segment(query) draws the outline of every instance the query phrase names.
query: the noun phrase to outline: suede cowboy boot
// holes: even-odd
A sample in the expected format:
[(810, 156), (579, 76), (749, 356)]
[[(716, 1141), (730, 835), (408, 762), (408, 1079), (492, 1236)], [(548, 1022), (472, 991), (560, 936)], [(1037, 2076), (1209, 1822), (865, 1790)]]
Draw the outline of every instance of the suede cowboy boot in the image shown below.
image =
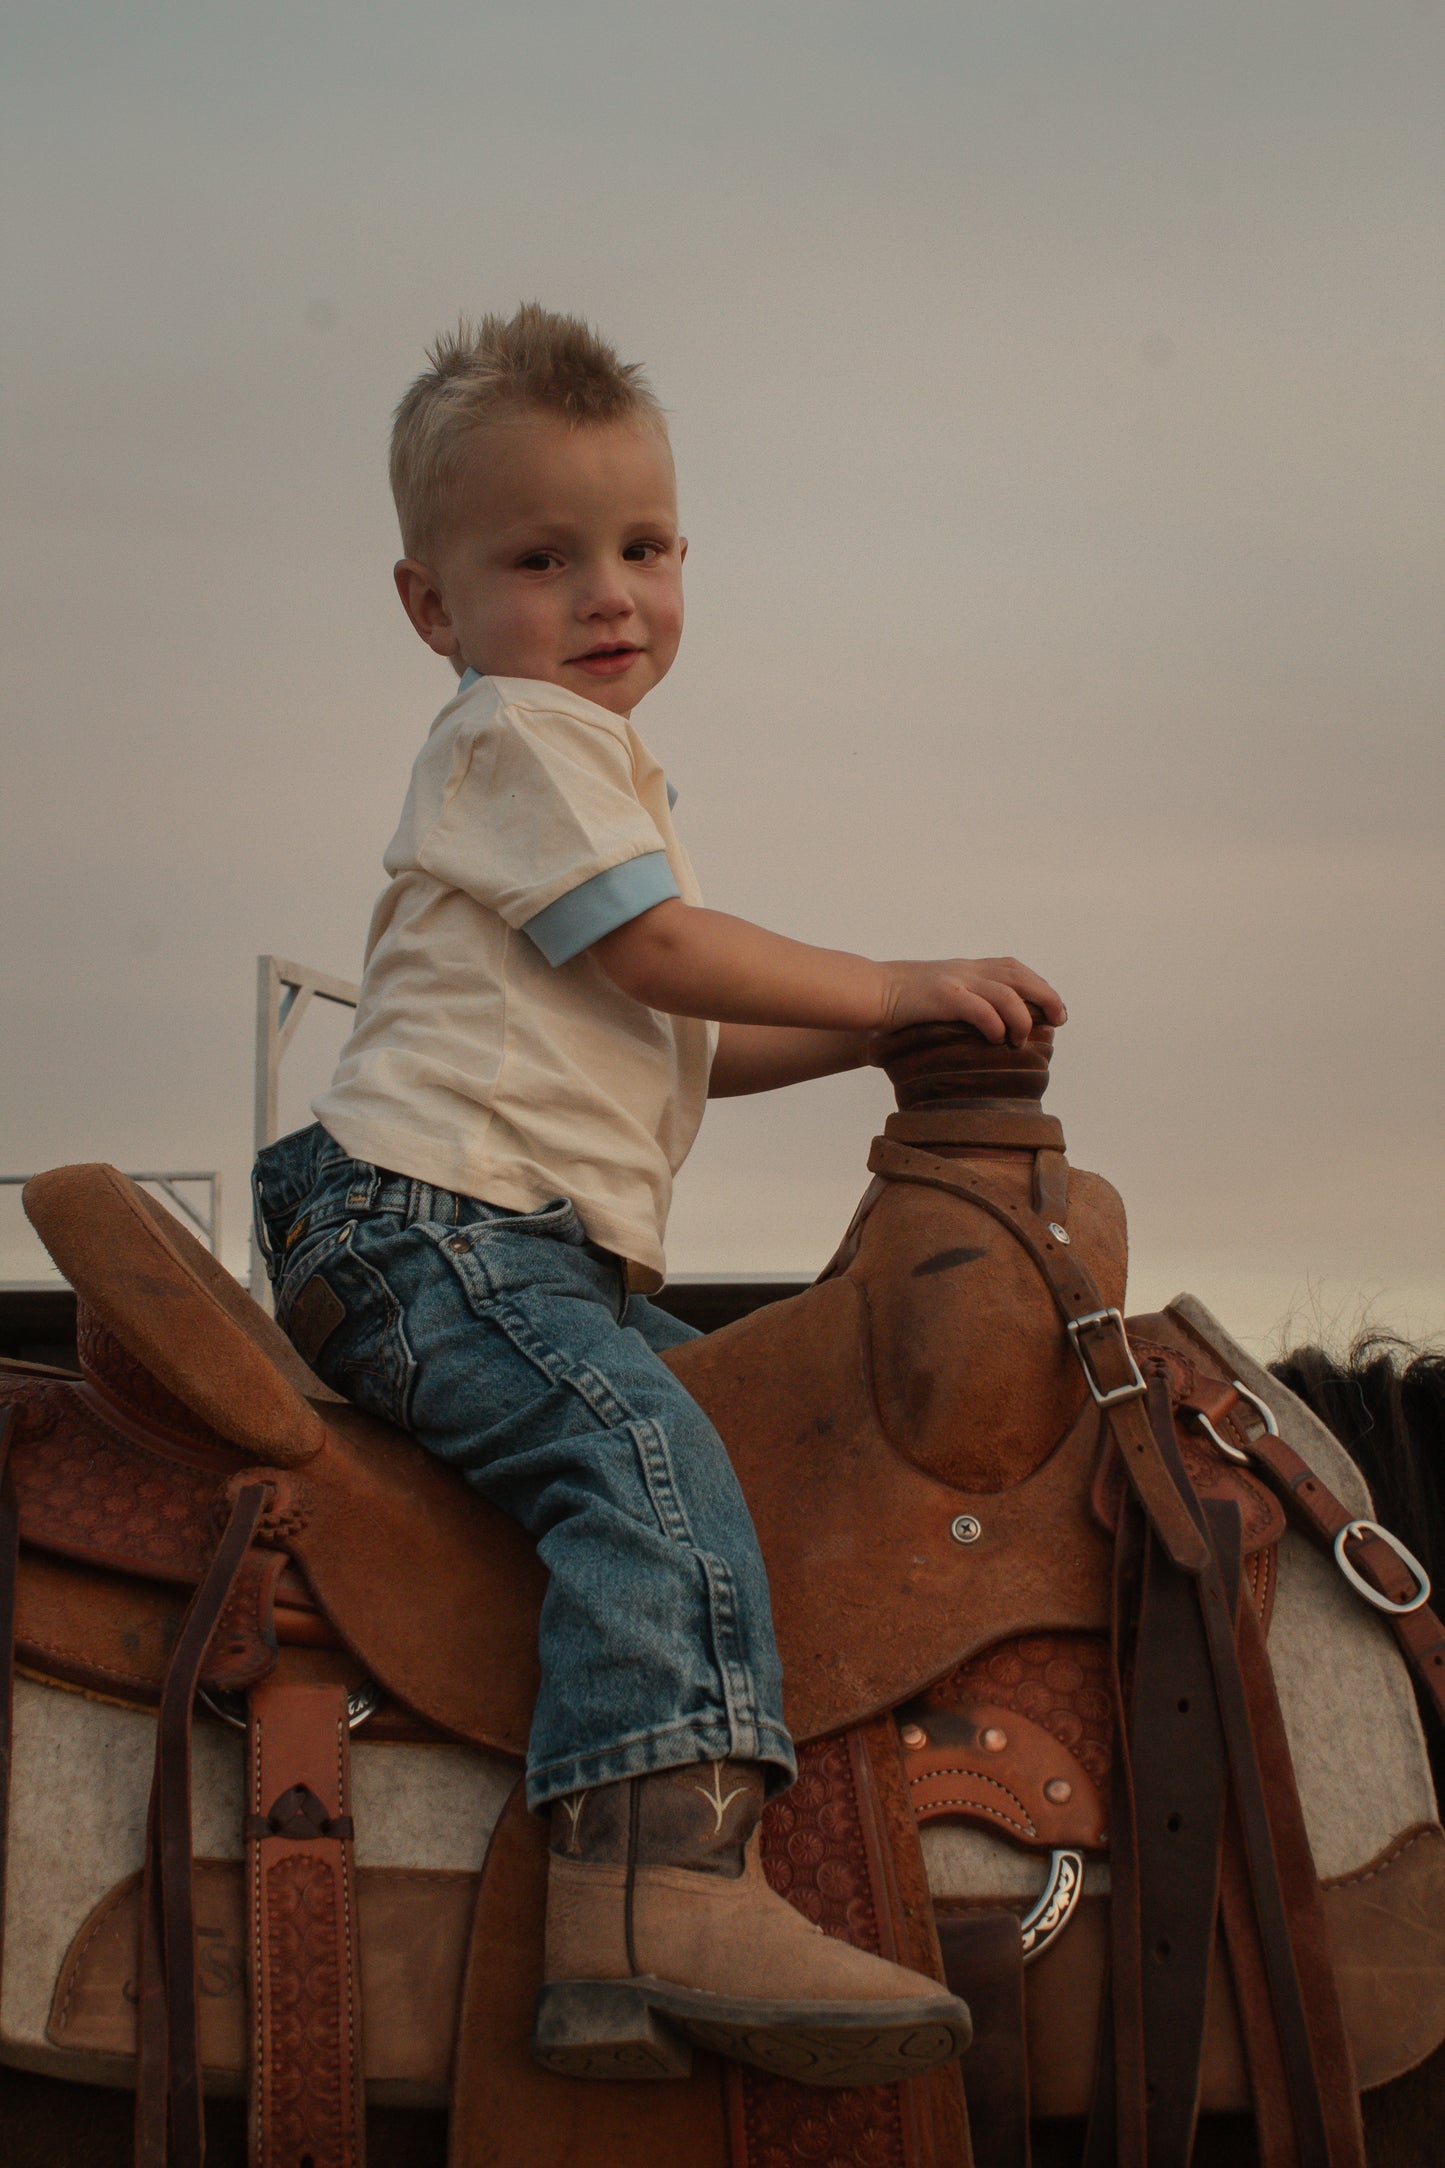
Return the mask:
[(690, 2042), (812, 2085), (869, 2085), (918, 2074), (963, 2052), (973, 2030), (966, 2005), (936, 1982), (827, 1936), (771, 1890), (762, 1872), (757, 1831), (764, 1799), (764, 1772), (756, 1765), (727, 1761), (681, 1767), (571, 1795), (552, 1804), (544, 1977), (533, 2038), (534, 2055), (546, 2067), (567, 2075), (623, 2079), (683, 2077), (691, 2066)]

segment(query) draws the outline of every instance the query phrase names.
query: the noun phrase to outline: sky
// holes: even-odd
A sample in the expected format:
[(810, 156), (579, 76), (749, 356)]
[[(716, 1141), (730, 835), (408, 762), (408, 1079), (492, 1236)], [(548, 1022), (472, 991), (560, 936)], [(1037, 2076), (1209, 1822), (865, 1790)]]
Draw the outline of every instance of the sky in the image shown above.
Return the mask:
[[(452, 682), (396, 605), (385, 447), (391, 409), (439, 328), (528, 298), (585, 315), (649, 372), (672, 418), (688, 554), (688, 629), (675, 671), (634, 717), (680, 789), (678, 820), (710, 902), (797, 936), (880, 956), (1019, 954), (1068, 999), (1049, 1098), (1076, 1162), (1109, 1175), (1129, 1207), (1136, 1308), (1190, 1287), (1255, 1348), (1372, 1319), (1423, 1336), (1445, 1332), (1442, 965), (1445, 961), (1445, 613), (1440, 609), (1442, 10), (1430, 0), (1073, 1), (607, 0), (127, 4), (11, 0), (6, 56), (1, 1174), (79, 1159), (223, 1171), (227, 1260), (244, 1272), (256, 955), (270, 951), (353, 977), (412, 758)], [(889, 1089), (875, 1072), (713, 1108), (678, 1186), (668, 1252), (675, 1272), (814, 1272), (857, 1200)], [(340, 1012), (320, 1012), (288, 1056), (283, 1117), (294, 1126), (335, 1058)], [(42, 1274), (10, 1192), (0, 1191), (0, 1278)]]

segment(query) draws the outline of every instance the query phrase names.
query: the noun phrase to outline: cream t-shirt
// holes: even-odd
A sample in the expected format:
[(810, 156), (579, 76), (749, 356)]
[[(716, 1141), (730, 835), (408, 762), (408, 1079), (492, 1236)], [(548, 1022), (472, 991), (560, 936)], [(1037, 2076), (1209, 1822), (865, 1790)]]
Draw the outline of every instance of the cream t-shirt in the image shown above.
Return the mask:
[(562, 1195), (572, 1200), (590, 1239), (628, 1260), (634, 1286), (660, 1286), (672, 1180), (694, 1139), (704, 1107), (717, 1026), (652, 1010), (620, 991), (590, 954), (590, 942), (669, 895), (699, 903), (698, 884), (673, 828), (666, 776), (626, 719), (551, 683), (469, 675), (436, 720), (416, 762), (400, 824), (383, 857), (390, 881), (373, 911), (356, 1020), (329, 1089), (313, 1102), (314, 1114), (350, 1155), (464, 1195), (525, 1212)]

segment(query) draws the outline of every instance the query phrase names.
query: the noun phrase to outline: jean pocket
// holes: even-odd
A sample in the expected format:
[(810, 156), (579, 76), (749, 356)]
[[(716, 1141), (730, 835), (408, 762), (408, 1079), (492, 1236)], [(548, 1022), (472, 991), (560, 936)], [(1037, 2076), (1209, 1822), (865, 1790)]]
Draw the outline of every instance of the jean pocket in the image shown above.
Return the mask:
[(407, 1421), (416, 1365), (405, 1328), (404, 1306), (377, 1265), (356, 1248), (357, 1223), (348, 1222), (305, 1245), (283, 1272), (276, 1297), (276, 1320), (322, 1381), (363, 1408), (403, 1427)]

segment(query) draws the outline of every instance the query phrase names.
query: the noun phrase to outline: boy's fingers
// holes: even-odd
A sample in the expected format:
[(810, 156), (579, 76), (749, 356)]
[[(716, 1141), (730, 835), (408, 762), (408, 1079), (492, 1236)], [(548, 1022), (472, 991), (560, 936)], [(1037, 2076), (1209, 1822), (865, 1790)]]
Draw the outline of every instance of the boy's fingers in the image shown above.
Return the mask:
[(1022, 1045), (1028, 1038), (1035, 1023), (1024, 997), (1015, 987), (1004, 981), (986, 983), (976, 990), (990, 1006), (1000, 1028), (997, 1032), (988, 1031), (990, 1039), (1005, 1037), (1015, 1046)]

